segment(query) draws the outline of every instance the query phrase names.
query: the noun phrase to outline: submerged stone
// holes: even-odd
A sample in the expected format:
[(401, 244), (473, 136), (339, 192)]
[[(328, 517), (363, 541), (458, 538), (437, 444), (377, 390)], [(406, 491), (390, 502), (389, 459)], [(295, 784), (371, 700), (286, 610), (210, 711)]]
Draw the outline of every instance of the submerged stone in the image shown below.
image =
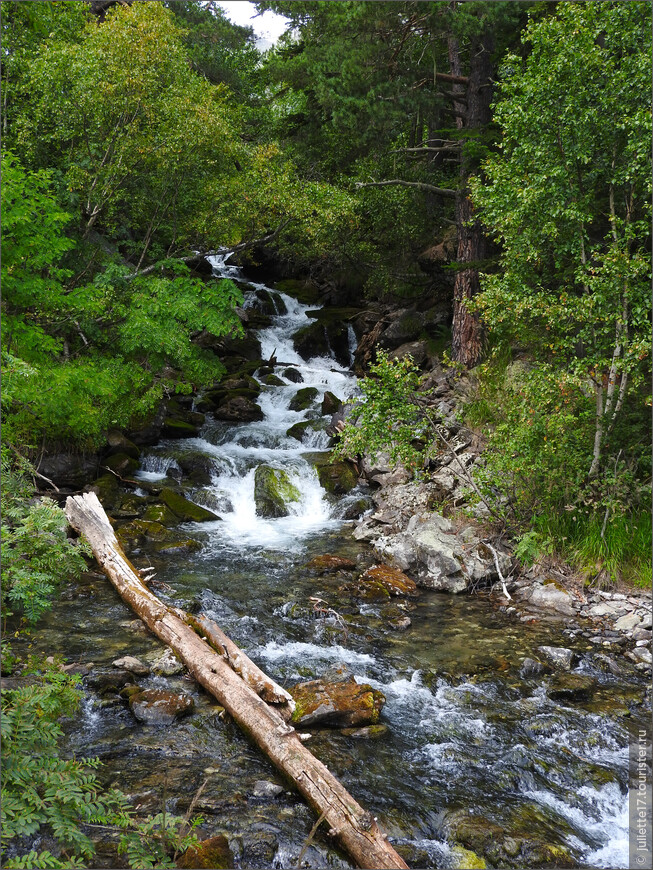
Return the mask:
[(244, 396), (236, 396), (229, 399), (218, 407), (214, 414), (217, 419), (232, 422), (249, 422), (262, 420), (264, 416), (263, 412), (259, 405), (250, 399)]
[(296, 704), (292, 719), (293, 724), (305, 727), (320, 725), (330, 727), (352, 727), (377, 723), (385, 700), (385, 695), (366, 684), (358, 684), (354, 678), (331, 683), (318, 679), (296, 685), (288, 689)]
[(313, 558), (305, 567), (317, 573), (334, 573), (341, 570), (348, 571), (353, 571), (356, 567), (356, 562), (347, 558), (326, 554)]
[(419, 591), (414, 581), (401, 571), (386, 565), (374, 565), (366, 570), (361, 577), (359, 583), (363, 589), (370, 584), (379, 584), (388, 591), (389, 595), (415, 597), (419, 595)]
[(301, 494), (297, 487), (291, 483), (288, 473), (284, 470), (265, 465), (259, 465), (255, 472), (255, 491), (254, 495), (257, 514), (262, 517), (275, 518), (289, 515), (289, 505), (300, 500)]
[(547, 693), (552, 700), (571, 701), (586, 700), (590, 698), (593, 693), (596, 686), (596, 680), (587, 676), (576, 674), (562, 674), (553, 679), (547, 691)]

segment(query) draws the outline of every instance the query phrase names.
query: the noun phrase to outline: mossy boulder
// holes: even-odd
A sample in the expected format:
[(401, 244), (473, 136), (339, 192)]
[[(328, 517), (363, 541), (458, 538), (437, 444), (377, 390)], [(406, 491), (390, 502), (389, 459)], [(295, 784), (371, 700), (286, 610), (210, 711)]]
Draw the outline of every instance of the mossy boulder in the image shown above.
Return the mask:
[(171, 417), (166, 417), (163, 423), (161, 433), (163, 437), (175, 439), (196, 437), (199, 433), (199, 426), (189, 422)]
[(112, 471), (122, 477), (127, 477), (135, 472), (139, 466), (138, 460), (124, 453), (116, 453), (106, 458), (104, 465)]
[(319, 291), (314, 285), (306, 281), (298, 279), (285, 279), (276, 282), (275, 287), (280, 292), (293, 297), (303, 304), (309, 305), (319, 303)]
[(205, 486), (211, 483), (215, 467), (211, 457), (200, 453), (191, 453), (177, 458), (177, 462), (185, 478), (190, 482), (198, 486)]
[(300, 421), (292, 426), (286, 431), (286, 435), (298, 441), (303, 443), (308, 429), (312, 428), (310, 421)]
[(200, 842), (186, 850), (177, 860), (176, 865), (184, 870), (227, 870), (234, 867), (234, 856), (230, 849), (226, 837), (222, 835), (216, 835)]
[(305, 360), (309, 360), (314, 357), (327, 357), (331, 354), (326, 330), (323, 324), (317, 322), (308, 325), (295, 332), (292, 339), (296, 352)]
[(134, 459), (138, 460), (140, 456), (140, 450), (138, 446), (119, 430), (113, 429), (107, 433), (107, 440), (110, 450), (110, 454), (122, 453)]
[(329, 493), (337, 495), (344, 495), (351, 491), (358, 483), (358, 474), (353, 464), (345, 460), (337, 460), (326, 463), (317, 465), (316, 468), (321, 486)]
[(149, 503), (148, 497), (141, 497), (131, 494), (129, 494), (122, 497), (118, 507), (114, 509), (113, 514), (114, 518), (138, 518), (144, 512)]
[(300, 412), (308, 409), (312, 405), (318, 394), (317, 388), (311, 387), (306, 387), (298, 390), (289, 405), (289, 410)]
[(485, 870), (487, 867), (485, 860), (472, 851), (458, 846), (456, 846), (451, 849), (452, 861), (451, 867), (457, 870)]
[(108, 473), (95, 480), (85, 491), (93, 492), (97, 495), (105, 510), (110, 512), (119, 499), (120, 495), (118, 480), (115, 475)]
[(364, 590), (366, 586), (371, 585), (375, 586), (379, 585), (386, 589), (391, 596), (399, 596), (416, 597), (419, 595), (419, 591), (414, 581), (401, 571), (397, 569), (384, 565), (374, 565), (366, 570), (361, 576), (359, 582), (359, 586)]
[(289, 515), (289, 505), (300, 500), (301, 496), (300, 491), (292, 483), (286, 471), (266, 465), (259, 465), (255, 472), (255, 490), (254, 494), (257, 514), (262, 517), (271, 518), (283, 517)]
[(270, 374), (265, 377), (265, 384), (269, 386), (285, 386), (285, 382), (274, 374)]
[(296, 707), (291, 720), (296, 725), (304, 727), (316, 726), (339, 727), (354, 727), (378, 723), (381, 710), (385, 702), (385, 695), (366, 684), (358, 684), (353, 676), (348, 679), (335, 682), (330, 682), (320, 679), (298, 684), (288, 689), (295, 701)]
[(190, 538), (160, 542), (154, 545), (155, 552), (160, 553), (175, 553), (188, 551), (191, 552), (201, 549), (201, 544), (197, 541)]
[(161, 500), (181, 521), (188, 522), (197, 522), (214, 521), (220, 519), (217, 515), (205, 508), (193, 503), (178, 493), (169, 488), (164, 488), (161, 493)]

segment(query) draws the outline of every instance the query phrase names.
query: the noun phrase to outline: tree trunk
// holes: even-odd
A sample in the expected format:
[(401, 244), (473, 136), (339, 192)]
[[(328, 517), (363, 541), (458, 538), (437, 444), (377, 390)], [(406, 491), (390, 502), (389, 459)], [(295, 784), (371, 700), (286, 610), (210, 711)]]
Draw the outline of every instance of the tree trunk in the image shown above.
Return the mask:
[[(130, 605), (151, 631), (172, 648), (198, 682), (222, 704), (245, 733), (294, 784), (317, 814), (324, 817), (332, 835), (359, 868), (407, 868), (406, 864), (388, 843), (371, 814), (363, 809), (328, 770), (302, 743), (295, 729), (286, 722), (277, 708), (269, 705), (261, 696), (271, 692), (280, 707), (288, 709), (286, 693), (257, 668), (252, 678), (259, 685), (260, 695), (228, 663), (233, 657), (240, 658), (239, 666), (247, 671), (252, 663), (216, 626), (204, 617), (195, 620), (182, 612), (168, 607), (146, 588), (123, 553), (101, 504), (94, 493), (67, 498), (65, 512), (71, 526), (88, 540), (96, 558), (123, 600)], [(190, 626), (194, 621), (204, 635), (225, 652), (227, 658), (223, 658)]]
[[(458, 264), (454, 286), (454, 309), (452, 333), (452, 359), (468, 367), (472, 367), (480, 361), (482, 346), (482, 330), (478, 316), (469, 311), (465, 303), (476, 295), (479, 289), (478, 263), (487, 256), (487, 241), (482, 225), (475, 218), (472, 204), (469, 198), (468, 181), (471, 174), (478, 169), (477, 161), (469, 158), (463, 141), (460, 168), (460, 189), (456, 202), (456, 221), (458, 236), (457, 260)], [(470, 45), (470, 71), (466, 94), (466, 111), (464, 123), (458, 126), (471, 131), (479, 129), (489, 124), (491, 117), (490, 105), (492, 96), (491, 78), (493, 41), (490, 33), (486, 32)], [(449, 54), (452, 76), (460, 77), (460, 61), (457, 41), (452, 37), (449, 42)], [(453, 85), (456, 91), (460, 86)], [(464, 264), (470, 264), (468, 269)]]

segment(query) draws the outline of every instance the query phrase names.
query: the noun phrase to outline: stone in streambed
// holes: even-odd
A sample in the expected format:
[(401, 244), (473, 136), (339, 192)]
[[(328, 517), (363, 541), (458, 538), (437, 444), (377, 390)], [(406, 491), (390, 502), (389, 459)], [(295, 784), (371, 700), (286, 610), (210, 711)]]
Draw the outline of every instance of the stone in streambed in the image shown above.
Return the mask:
[(286, 471), (266, 465), (259, 465), (255, 472), (255, 490), (254, 495), (257, 514), (262, 517), (275, 518), (289, 515), (289, 504), (297, 502), (301, 499), (301, 492), (292, 484)]
[(123, 669), (138, 676), (147, 676), (150, 672), (150, 668), (137, 658), (132, 656), (125, 656), (116, 660), (112, 663), (114, 668)]
[(234, 867), (234, 856), (230, 849), (226, 837), (222, 835), (216, 835), (200, 842), (186, 850), (176, 861), (176, 866), (185, 870), (227, 870)]
[(342, 406), (342, 402), (335, 394), (330, 391), (326, 391), (322, 400), (321, 409), (322, 415), (327, 415), (331, 416), (337, 412)]
[(167, 649), (164, 653), (156, 658), (152, 664), (152, 672), (159, 675), (170, 676), (179, 674), (183, 672), (184, 666), (179, 660), (171, 649)]
[(358, 483), (358, 476), (357, 472), (352, 464), (345, 460), (337, 460), (324, 463), (316, 463), (316, 469), (320, 483), (328, 493), (338, 495), (344, 495), (351, 491)]
[(386, 565), (374, 565), (366, 570), (360, 578), (359, 585), (364, 591), (366, 587), (381, 585), (391, 596), (404, 596), (415, 597), (420, 594), (414, 581), (401, 571)]
[(320, 574), (329, 573), (334, 573), (341, 570), (348, 571), (353, 571), (356, 567), (356, 562), (348, 558), (336, 556), (328, 554), (325, 554), (314, 558), (305, 566), (310, 570)]
[(127, 477), (137, 470), (139, 466), (138, 460), (123, 453), (116, 453), (106, 458), (104, 465), (121, 477)]
[(307, 431), (311, 426), (311, 421), (301, 421), (290, 427), (286, 432), (287, 437), (291, 437), (300, 442), (303, 443)]
[(259, 405), (250, 399), (243, 396), (236, 396), (227, 400), (216, 409), (214, 416), (218, 419), (230, 422), (248, 422), (259, 421), (264, 418), (263, 412)]
[(306, 387), (297, 391), (297, 392), (289, 404), (289, 410), (297, 412), (307, 410), (312, 404), (318, 394), (317, 388), (313, 387)]
[(133, 713), (139, 721), (149, 724), (162, 725), (171, 724), (177, 719), (191, 712), (194, 707), (194, 701), (190, 696), (182, 692), (178, 693), (153, 689), (147, 689), (130, 697), (129, 703)]
[(264, 381), (266, 385), (271, 386), (286, 386), (285, 382), (280, 378), (274, 374), (270, 374), (265, 377)]
[(199, 426), (189, 422), (170, 417), (164, 419), (161, 435), (167, 438), (177, 439), (197, 437), (199, 433)]
[(382, 693), (365, 684), (358, 684), (352, 676), (348, 679), (332, 683), (319, 679), (296, 685), (287, 689), (295, 701), (296, 707), (292, 717), (293, 724), (305, 727), (320, 725), (330, 727), (353, 727), (377, 723), (385, 698)]
[(540, 653), (556, 668), (568, 671), (571, 669), (575, 656), (572, 650), (566, 648), (547, 646), (539, 646), (536, 650)]
[(157, 504), (155, 503), (148, 506), (142, 516), (143, 521), (154, 522), (166, 526), (174, 525), (180, 522), (179, 518), (164, 504)]
[(220, 519), (217, 515), (210, 511), (191, 502), (179, 494), (168, 488), (164, 488), (161, 493), (161, 498), (164, 504), (181, 520), (185, 522), (196, 522), (215, 521)]
[(290, 381), (294, 383), (300, 383), (304, 381), (303, 377), (299, 371), (296, 368), (290, 367), (283, 371), (283, 377)]
[(122, 453), (132, 458), (138, 460), (141, 452), (139, 447), (136, 445), (119, 430), (114, 429), (108, 431), (107, 438), (107, 442), (109, 446), (111, 454)]
[(589, 699), (593, 693), (596, 686), (596, 680), (588, 676), (577, 674), (562, 674), (555, 677), (552, 681), (547, 691), (548, 696), (553, 700), (568, 701), (577, 701)]

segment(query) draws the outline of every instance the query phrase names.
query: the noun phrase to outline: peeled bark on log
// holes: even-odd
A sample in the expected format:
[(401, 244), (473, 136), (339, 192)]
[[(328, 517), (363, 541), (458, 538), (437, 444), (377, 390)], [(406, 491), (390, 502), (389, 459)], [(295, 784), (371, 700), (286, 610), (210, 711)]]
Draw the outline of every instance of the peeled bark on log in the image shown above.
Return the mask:
[[(97, 496), (93, 493), (67, 498), (65, 512), (71, 526), (87, 539), (96, 558), (123, 600), (130, 605), (151, 631), (173, 649), (195, 679), (222, 704), (245, 733), (294, 784), (318, 816), (323, 815), (333, 836), (358, 867), (373, 870), (391, 870), (409, 867), (389, 844), (371, 814), (363, 809), (330, 772), (302, 743), (295, 729), (286, 722), (278, 710), (268, 705), (190, 625), (146, 588), (125, 556)], [(228, 652), (232, 642), (226, 645), (218, 632), (217, 643)], [(200, 623), (206, 636), (208, 623)]]

